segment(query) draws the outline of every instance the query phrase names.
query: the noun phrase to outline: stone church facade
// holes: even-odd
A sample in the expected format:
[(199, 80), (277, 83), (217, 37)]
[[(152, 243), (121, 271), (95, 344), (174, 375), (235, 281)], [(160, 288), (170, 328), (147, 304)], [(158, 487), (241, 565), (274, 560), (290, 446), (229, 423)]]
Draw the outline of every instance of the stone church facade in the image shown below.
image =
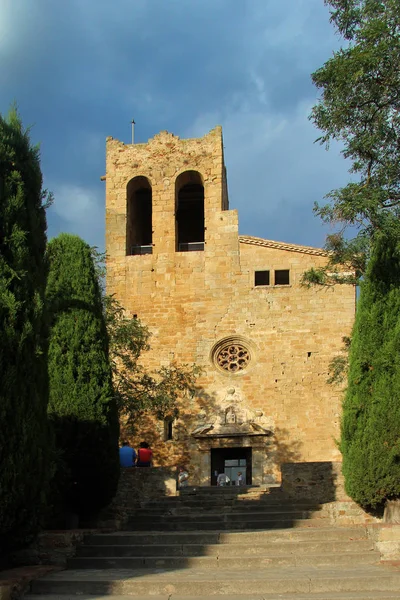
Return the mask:
[(321, 249), (238, 235), (238, 212), (229, 208), (221, 128), (217, 127), (202, 138), (184, 140), (163, 131), (145, 144), (126, 144), (107, 137), (106, 168), (106, 220), (107, 292), (115, 295), (130, 315), (136, 315), (152, 331), (151, 350), (143, 355), (144, 365), (150, 370), (175, 363), (196, 364), (202, 368), (195, 393), (183, 398), (179, 418), (162, 422), (150, 418), (141, 424), (134, 445), (144, 437), (152, 444), (156, 464), (172, 466), (184, 463), (189, 469), (192, 483), (199, 485), (215, 484), (217, 472), (225, 471), (234, 483), (240, 470), (249, 484), (267, 484), (279, 480), (282, 463), (337, 461), (341, 458), (335, 441), (339, 435), (342, 390), (327, 383), (330, 362), (343, 346), (342, 337), (350, 334), (355, 312), (355, 289), (350, 285), (305, 288), (300, 282), (303, 271), (326, 264), (326, 253)]

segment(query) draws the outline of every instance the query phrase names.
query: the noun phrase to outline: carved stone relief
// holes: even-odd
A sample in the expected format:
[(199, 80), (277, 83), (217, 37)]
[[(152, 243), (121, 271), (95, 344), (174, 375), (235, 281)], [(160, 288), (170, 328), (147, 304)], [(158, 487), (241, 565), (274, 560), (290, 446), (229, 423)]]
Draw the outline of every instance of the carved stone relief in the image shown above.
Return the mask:
[(220, 400), (217, 406), (199, 413), (198, 423), (192, 432), (193, 436), (212, 435), (250, 435), (263, 434), (267, 436), (273, 435), (274, 425), (272, 418), (264, 415), (263, 411), (251, 409), (245, 401), (239, 388), (230, 387), (220, 392)]

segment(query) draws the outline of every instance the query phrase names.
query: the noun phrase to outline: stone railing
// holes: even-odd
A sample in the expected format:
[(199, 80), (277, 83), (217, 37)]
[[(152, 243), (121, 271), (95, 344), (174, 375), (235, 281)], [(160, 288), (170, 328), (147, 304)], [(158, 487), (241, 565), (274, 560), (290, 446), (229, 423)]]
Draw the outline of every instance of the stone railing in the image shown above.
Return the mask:
[(282, 488), (285, 493), (294, 499), (309, 499), (317, 503), (322, 503), (338, 501), (346, 501), (350, 500), (344, 489), (344, 480), (341, 470), (341, 462), (336, 462), (326, 461), (324, 462), (311, 462), (285, 463), (281, 465), (282, 479)]
[(122, 527), (139, 506), (142, 501), (168, 496), (173, 496), (177, 495), (177, 478), (176, 468), (160, 467), (153, 467), (149, 468), (129, 468), (121, 469), (121, 474), (117, 493), (109, 507), (101, 513), (100, 518), (97, 522), (97, 526), (104, 527), (114, 527), (118, 529)]

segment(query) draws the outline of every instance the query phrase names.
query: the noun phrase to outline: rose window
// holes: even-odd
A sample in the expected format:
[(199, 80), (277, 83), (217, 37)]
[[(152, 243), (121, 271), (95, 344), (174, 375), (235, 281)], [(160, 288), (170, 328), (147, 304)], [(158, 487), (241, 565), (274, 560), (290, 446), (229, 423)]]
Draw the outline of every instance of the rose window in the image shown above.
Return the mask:
[(216, 364), (222, 369), (231, 373), (235, 373), (246, 368), (250, 360), (250, 355), (248, 349), (241, 344), (227, 344), (220, 348), (215, 357)]

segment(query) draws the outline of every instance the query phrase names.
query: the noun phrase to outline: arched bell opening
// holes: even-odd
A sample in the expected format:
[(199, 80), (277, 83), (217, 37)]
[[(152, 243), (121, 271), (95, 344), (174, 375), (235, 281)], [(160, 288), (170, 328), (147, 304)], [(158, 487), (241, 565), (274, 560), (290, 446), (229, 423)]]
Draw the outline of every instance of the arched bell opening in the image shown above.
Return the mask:
[(127, 218), (126, 241), (126, 254), (131, 255), (152, 254), (152, 188), (148, 179), (143, 176), (138, 176), (129, 181), (127, 188)]
[(201, 175), (195, 171), (187, 171), (178, 176), (176, 183), (176, 229), (177, 251), (200, 251), (204, 250), (204, 233), (205, 229), (204, 214), (204, 187)]

